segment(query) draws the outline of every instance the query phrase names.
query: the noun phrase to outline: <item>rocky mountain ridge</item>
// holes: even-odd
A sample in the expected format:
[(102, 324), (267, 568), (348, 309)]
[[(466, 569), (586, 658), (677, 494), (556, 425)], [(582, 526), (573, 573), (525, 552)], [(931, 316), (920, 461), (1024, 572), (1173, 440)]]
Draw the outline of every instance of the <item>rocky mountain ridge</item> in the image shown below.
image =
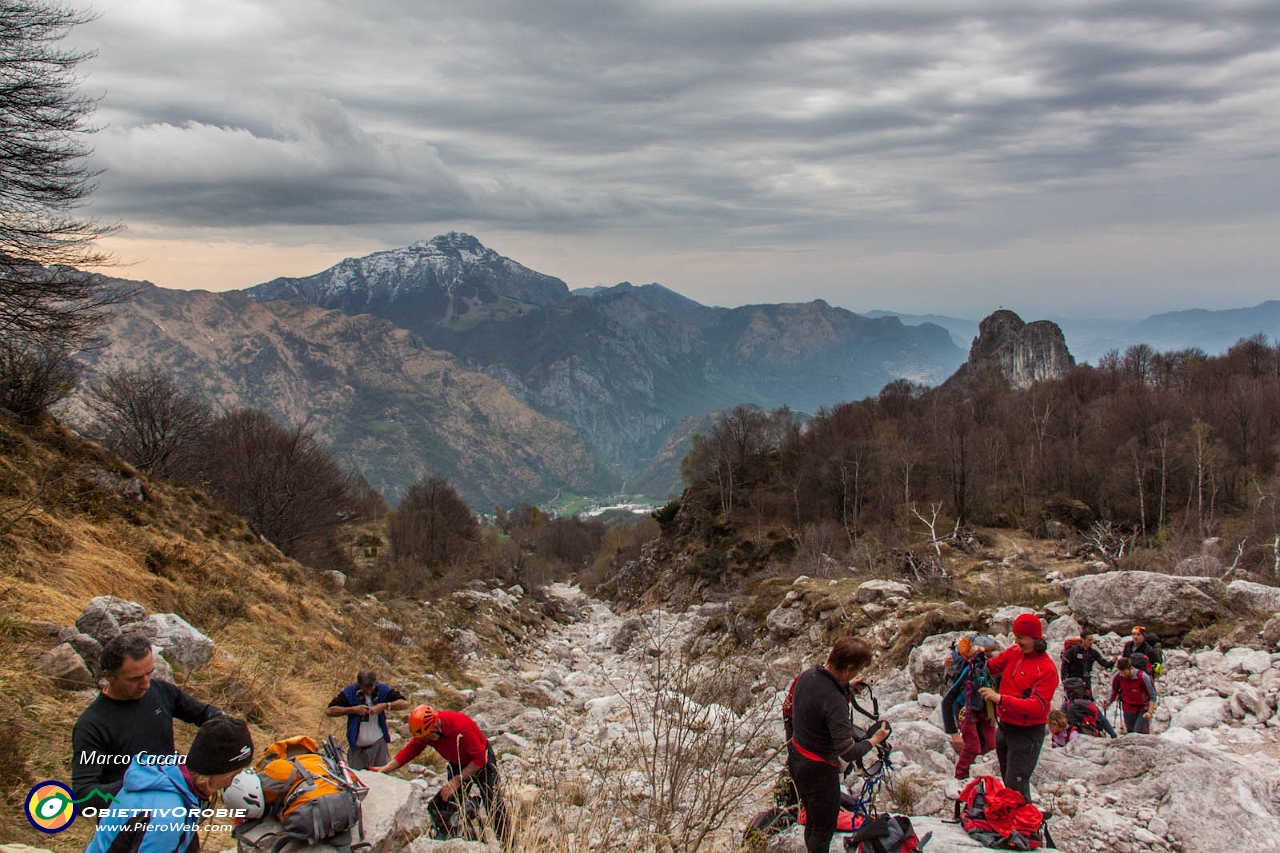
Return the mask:
[(450, 355), (429, 348), (410, 333), (376, 317), (328, 311), (296, 300), (256, 303), (237, 292), (178, 291), (149, 286), (119, 310), (106, 328), (107, 346), (79, 354), (86, 376), (80, 392), (98, 375), (115, 369), (155, 365), (170, 371), (179, 384), (202, 393), (221, 408), (259, 407), (287, 423), (311, 423), (322, 441), (392, 501), (419, 478), (438, 472), (451, 480), (471, 505), (487, 509), (500, 502), (543, 500), (561, 488), (590, 493), (610, 493), (618, 481), (598, 463), (592, 450), (571, 428), (530, 408), (488, 375), (466, 368)]
[(469, 235), (451, 233), (407, 248), (349, 260), (306, 279), (276, 280), (244, 291), (257, 301), (299, 298), (346, 313), (373, 313), (421, 336), (428, 345), (454, 354), (468, 366), (499, 378), (520, 400), (576, 429), (625, 477), (641, 473), (680, 419), (744, 403), (770, 409), (785, 405), (802, 412), (866, 397), (898, 377), (932, 385), (946, 378), (962, 358), (944, 329), (930, 325), (905, 327), (895, 318), (872, 319), (817, 301), (803, 304), (757, 305), (729, 309), (706, 307), (655, 284), (636, 287), (626, 283), (573, 296), (559, 280), (537, 274), (487, 249)]

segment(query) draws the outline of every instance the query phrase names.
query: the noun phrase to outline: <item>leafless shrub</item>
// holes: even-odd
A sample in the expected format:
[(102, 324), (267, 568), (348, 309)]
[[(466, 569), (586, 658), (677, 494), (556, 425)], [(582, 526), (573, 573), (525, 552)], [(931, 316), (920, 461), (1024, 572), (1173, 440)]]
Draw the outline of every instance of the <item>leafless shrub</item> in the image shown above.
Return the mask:
[(86, 430), (90, 436), (135, 466), (157, 477), (189, 477), (196, 467), (195, 455), (213, 420), (211, 408), (201, 397), (179, 388), (169, 373), (151, 365), (137, 370), (123, 369), (106, 374), (92, 386), (86, 402), (95, 419)]
[(645, 637), (637, 645), (648, 657), (644, 678), (612, 684), (622, 700), (626, 719), (635, 736), (619, 743), (606, 761), (595, 769), (598, 783), (613, 792), (612, 800), (642, 826), (645, 833), (660, 849), (696, 852), (742, 806), (770, 783), (769, 766), (776, 753), (770, 745), (776, 722), (771, 693), (753, 695), (742, 690), (744, 675), (725, 659), (694, 660), (682, 651), (682, 639), (670, 630), (647, 628)]
[(792, 563), (792, 570), (797, 574), (805, 574), (826, 579), (845, 572), (844, 552), (848, 549), (848, 538), (838, 524), (830, 522), (806, 525), (800, 534), (796, 535), (796, 553)]
[(78, 369), (62, 346), (44, 343), (24, 343), (10, 339), (0, 343), (0, 409), (4, 409), (20, 420), (31, 421), (46, 413), (51, 407), (68, 397), (78, 383)]

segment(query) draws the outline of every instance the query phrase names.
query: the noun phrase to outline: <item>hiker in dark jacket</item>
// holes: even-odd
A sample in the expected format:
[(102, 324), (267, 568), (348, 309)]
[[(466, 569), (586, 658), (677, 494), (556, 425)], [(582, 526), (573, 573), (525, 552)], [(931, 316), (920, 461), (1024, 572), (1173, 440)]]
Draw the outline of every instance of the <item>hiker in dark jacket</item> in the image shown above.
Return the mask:
[[(1079, 643), (1065, 650), (1061, 657), (1061, 676), (1064, 687), (1069, 679), (1080, 679), (1086, 686), (1086, 698), (1094, 702), (1092, 689), (1093, 679), (1092, 671), (1095, 663), (1108, 670), (1113, 668), (1114, 663), (1105, 659), (1094, 646), (1094, 635), (1089, 632), (1082, 632)], [(1111, 738), (1116, 738), (1116, 733), (1110, 722), (1102, 715), (1099, 719), (1099, 728)]]
[(1087, 684), (1092, 685), (1092, 667), (1097, 664), (1108, 670), (1113, 668), (1114, 663), (1105, 659), (1094, 646), (1094, 634), (1087, 632), (1082, 632), (1080, 642), (1064, 651), (1061, 657), (1061, 677), (1063, 681), (1069, 678), (1082, 678)]
[(988, 670), (1000, 679), (998, 690), (985, 687), (979, 691), (983, 698), (995, 703), (997, 716), (996, 752), (1005, 786), (1017, 791), (1030, 803), (1030, 780), (1036, 766), (1045, 736), (1048, 717), (1058, 682), (1057, 669), (1048, 654), (1040, 619), (1033, 614), (1023, 614), (1015, 618), (1012, 629), (1017, 644), (990, 661)]
[[(138, 633), (128, 633), (109, 641), (100, 655), (102, 682), (100, 695), (81, 713), (73, 728), (71, 787), (77, 800), (85, 800), (95, 789), (103, 795), (113, 795), (120, 789), (128, 764), (116, 762), (142, 752), (152, 755), (170, 755), (175, 752), (173, 720), (177, 719), (199, 726), (222, 713), (219, 708), (198, 701), (170, 682), (153, 678), (154, 661), (150, 638)], [(95, 797), (95, 802), (84, 801), (83, 806), (101, 806)]]
[(807, 670), (795, 681), (792, 711), (792, 736), (788, 743), (788, 769), (806, 811), (805, 842), (807, 853), (826, 853), (839, 823), (841, 761), (856, 762), (889, 737), (888, 724), (878, 723), (872, 727), (866, 740), (858, 738), (850, 717), (848, 683), (872, 661), (872, 650), (865, 640), (846, 636), (835, 643), (825, 664)]
[(253, 744), (247, 725), (241, 720), (219, 715), (199, 728), (183, 765), (176, 762), (152, 763), (139, 758), (129, 765), (114, 803), (94, 804), (110, 813), (102, 817), (84, 853), (196, 853), (199, 849), (198, 829), (202, 819), (185, 815), (187, 810), (207, 808), (214, 793), (230, 786), (234, 778), (253, 761)]
[(1132, 659), (1134, 654), (1141, 654), (1146, 656), (1150, 667), (1161, 662), (1162, 658), (1158, 648), (1147, 639), (1147, 630), (1142, 626), (1134, 626), (1130, 639), (1126, 641), (1120, 654), (1114, 659), (1118, 663), (1120, 659)]
[(958, 677), (942, 699), (942, 715), (944, 731), (950, 736), (952, 745), (959, 755), (955, 769), (955, 779), (967, 779), (972, 762), (979, 756), (987, 753), (995, 748), (996, 726), (994, 708), (981, 697), (979, 690), (987, 680), (986, 669), (988, 659), (998, 651), (997, 641), (986, 635), (979, 634), (971, 638), (963, 638), (959, 646), (967, 646), (968, 654)]

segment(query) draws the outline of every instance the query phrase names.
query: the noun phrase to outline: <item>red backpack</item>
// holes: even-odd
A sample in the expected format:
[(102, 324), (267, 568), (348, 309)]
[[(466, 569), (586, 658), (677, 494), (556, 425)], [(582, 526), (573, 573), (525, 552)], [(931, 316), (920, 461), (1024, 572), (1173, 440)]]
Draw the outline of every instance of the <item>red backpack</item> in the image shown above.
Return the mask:
[(992, 776), (980, 776), (971, 781), (960, 794), (955, 807), (955, 818), (970, 836), (985, 846), (997, 849), (1032, 850), (1054, 846), (1045, 821), (1045, 814), (1033, 805), (1027, 803), (1019, 792), (1005, 787), (1000, 780)]

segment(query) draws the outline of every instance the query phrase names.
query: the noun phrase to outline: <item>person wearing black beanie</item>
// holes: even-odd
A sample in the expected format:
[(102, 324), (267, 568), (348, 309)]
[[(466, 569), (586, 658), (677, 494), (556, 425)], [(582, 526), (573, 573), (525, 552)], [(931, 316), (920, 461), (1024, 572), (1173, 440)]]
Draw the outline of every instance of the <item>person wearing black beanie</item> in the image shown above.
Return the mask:
[(192, 773), (208, 777), (233, 776), (250, 765), (253, 757), (253, 742), (245, 721), (223, 715), (204, 723), (197, 732), (186, 758), (186, 766)]
[(151, 756), (141, 752), (126, 770), (122, 786), (107, 814), (101, 820), (85, 853), (137, 853), (145, 847), (146, 853), (195, 853), (199, 850), (198, 826), (202, 821), (199, 816), (186, 816), (188, 811), (206, 807), (213, 794), (230, 786), (234, 778), (252, 763), (254, 747), (247, 723), (222, 714), (200, 727), (186, 756)]

